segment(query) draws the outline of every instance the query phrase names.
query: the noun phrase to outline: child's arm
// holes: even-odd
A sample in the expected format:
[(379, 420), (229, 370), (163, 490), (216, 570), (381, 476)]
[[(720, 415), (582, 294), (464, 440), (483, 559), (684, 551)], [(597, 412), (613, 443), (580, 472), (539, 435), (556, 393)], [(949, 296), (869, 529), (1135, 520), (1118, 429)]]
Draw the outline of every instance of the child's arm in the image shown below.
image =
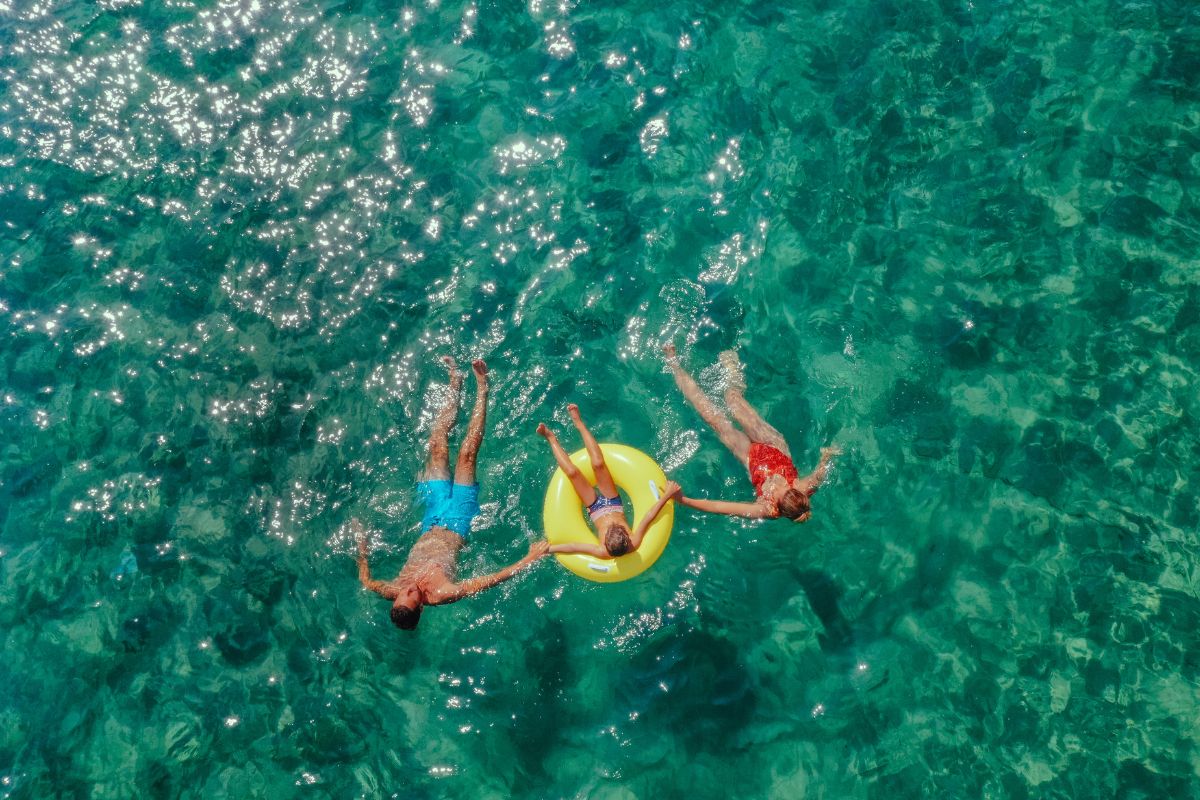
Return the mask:
[(832, 459), (843, 451), (836, 446), (822, 448), (819, 464), (812, 473), (801, 480), (802, 491), (810, 495), (815, 492), (826, 479)]
[(593, 556), (604, 559), (611, 559), (612, 557), (602, 545), (590, 543), (578, 542), (551, 545), (548, 551), (552, 554), (584, 554)]
[(648, 528), (654, 523), (665, 507), (674, 497), (682, 495), (681, 488), (677, 482), (668, 481), (659, 498), (643, 517), (630, 536), (634, 551), (639, 547)]
[(708, 512), (752, 519), (758, 519), (776, 516), (764, 502), (749, 503), (707, 500), (687, 497), (680, 495), (678, 499), (684, 505), (697, 510)]

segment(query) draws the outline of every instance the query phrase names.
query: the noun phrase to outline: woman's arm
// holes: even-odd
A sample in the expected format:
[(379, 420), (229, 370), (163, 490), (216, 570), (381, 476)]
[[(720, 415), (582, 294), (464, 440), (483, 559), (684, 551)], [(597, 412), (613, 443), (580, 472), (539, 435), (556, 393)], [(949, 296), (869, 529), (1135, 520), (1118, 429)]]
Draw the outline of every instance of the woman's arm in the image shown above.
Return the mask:
[(549, 553), (554, 554), (584, 554), (593, 556), (604, 559), (613, 558), (602, 545), (583, 542), (573, 542), (551, 545), (549, 548)]
[(681, 495), (678, 499), (680, 503), (694, 509), (707, 512), (754, 519), (769, 518), (775, 516), (764, 503), (747, 503), (700, 499), (687, 497)]
[(648, 528), (654, 523), (668, 502), (682, 494), (680, 485), (673, 481), (668, 481), (659, 498), (643, 517), (636, 527), (631, 536), (632, 547), (635, 551), (640, 545)]
[(822, 448), (819, 463), (812, 473), (801, 479), (802, 491), (810, 495), (815, 492), (826, 479), (830, 465), (834, 457), (841, 454), (842, 450), (836, 446)]

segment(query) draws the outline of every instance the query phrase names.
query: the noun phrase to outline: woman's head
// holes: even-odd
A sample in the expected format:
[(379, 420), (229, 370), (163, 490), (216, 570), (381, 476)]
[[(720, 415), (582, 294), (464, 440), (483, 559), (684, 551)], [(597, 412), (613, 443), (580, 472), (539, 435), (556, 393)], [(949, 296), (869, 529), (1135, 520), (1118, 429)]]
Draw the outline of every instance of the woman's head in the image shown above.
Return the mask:
[(781, 515), (797, 522), (805, 522), (811, 517), (811, 504), (807, 494), (796, 488), (790, 488), (776, 499), (776, 505)]
[(620, 556), (632, 551), (633, 546), (629, 530), (623, 525), (617, 523), (610, 526), (606, 532), (604, 538), (604, 546), (610, 555), (615, 557)]

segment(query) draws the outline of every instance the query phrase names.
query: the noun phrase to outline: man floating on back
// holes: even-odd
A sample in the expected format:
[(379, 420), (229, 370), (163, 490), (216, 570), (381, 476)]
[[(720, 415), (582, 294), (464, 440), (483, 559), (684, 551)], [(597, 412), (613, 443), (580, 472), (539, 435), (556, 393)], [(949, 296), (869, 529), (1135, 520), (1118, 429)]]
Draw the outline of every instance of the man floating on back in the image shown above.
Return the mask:
[(357, 538), (359, 578), (363, 586), (392, 601), (391, 619), (398, 628), (410, 630), (417, 626), (423, 606), (448, 604), (483, 591), (509, 579), (547, 554), (549, 545), (543, 540), (535, 541), (522, 559), (496, 572), (459, 582), (457, 578), (458, 553), (467, 541), (472, 520), (479, 512), (476, 463), (484, 432), (488, 391), (488, 371), (483, 360), (475, 360), (472, 365), (477, 387), (476, 398), (467, 432), (461, 445), (452, 480), (449, 468), (449, 433), (455, 422), (463, 378), (449, 357), (443, 359), (449, 368), (450, 394), (434, 422), (430, 438), (428, 459), (421, 481), (417, 484), (419, 498), (426, 504), (421, 537), (413, 547), (406, 563), (396, 578), (390, 581), (373, 580), (370, 575), (366, 531), (357, 519), (351, 521), (351, 533)]

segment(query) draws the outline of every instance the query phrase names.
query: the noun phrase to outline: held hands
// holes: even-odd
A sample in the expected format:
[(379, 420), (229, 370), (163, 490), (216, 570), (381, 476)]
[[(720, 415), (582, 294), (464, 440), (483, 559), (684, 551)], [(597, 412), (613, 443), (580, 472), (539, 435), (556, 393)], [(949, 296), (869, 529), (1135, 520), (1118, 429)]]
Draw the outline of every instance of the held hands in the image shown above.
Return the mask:
[(676, 481), (669, 480), (662, 491), (662, 496), (685, 505), (689, 505), (689, 498), (684, 495), (682, 488)]
[(827, 461), (843, 453), (843, 451), (841, 447), (837, 445), (832, 445), (830, 446), (821, 448), (820, 453), (822, 459)]
[(547, 555), (550, 549), (550, 543), (542, 538), (530, 544), (528, 552), (525, 558), (529, 562), (533, 562)]

